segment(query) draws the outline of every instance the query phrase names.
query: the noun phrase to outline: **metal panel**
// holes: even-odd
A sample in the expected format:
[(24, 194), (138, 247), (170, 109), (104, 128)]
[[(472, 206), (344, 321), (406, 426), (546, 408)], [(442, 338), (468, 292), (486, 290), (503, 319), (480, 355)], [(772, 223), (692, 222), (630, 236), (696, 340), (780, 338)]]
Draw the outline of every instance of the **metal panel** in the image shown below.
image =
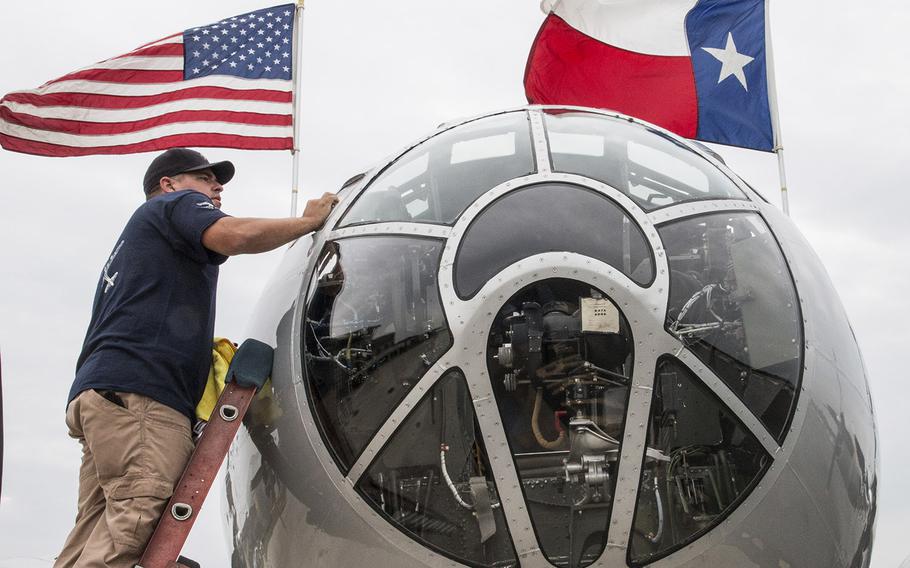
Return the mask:
[(647, 214), (652, 222), (657, 225), (691, 216), (708, 214), (725, 211), (754, 211), (758, 210), (757, 204), (751, 202), (731, 199), (711, 200), (688, 202), (669, 206)]
[[(487, 406), (495, 399), (485, 368), (478, 368), (477, 359), (483, 361), (488, 333), (495, 313), (514, 292), (535, 281), (557, 277), (569, 278), (587, 283), (604, 291), (624, 312), (632, 327), (636, 346), (636, 357), (631, 396), (626, 418), (627, 425), (637, 420), (643, 425), (626, 431), (624, 439), (607, 548), (601, 562), (625, 562), (625, 548), (631, 528), (646, 434), (644, 426), (649, 412), (656, 362), (659, 355), (675, 347), (675, 341), (664, 330), (669, 278), (662, 247), (656, 231), (646, 215), (624, 194), (602, 183), (572, 174), (541, 173), (511, 181), (491, 190), (479, 198), (453, 227), (453, 234), (443, 253), (440, 276), (443, 304), (456, 341), (452, 352), (468, 356), (458, 363), (467, 376), (478, 414), (481, 425), (499, 489), (503, 496), (508, 523), (523, 566), (530, 562), (548, 565), (533, 537), (533, 530), (498, 414), (488, 417)], [(486, 205), (510, 191), (540, 181), (561, 181), (586, 186), (600, 192), (618, 202), (641, 227), (655, 254), (658, 274), (651, 287), (643, 290), (619, 271), (594, 259), (570, 253), (547, 253), (533, 256), (507, 267), (494, 277), (471, 299), (462, 302), (454, 292), (452, 267), (459, 242), (470, 223)]]
[[(636, 338), (636, 365), (633, 377), (633, 391), (642, 392), (639, 397), (633, 392), (626, 421), (647, 418), (654, 367), (661, 347), (657, 343), (662, 338), (666, 342), (665, 349), (673, 344), (662, 328), (663, 320), (654, 316), (666, 302), (654, 290), (651, 302), (641, 302), (640, 289), (619, 271), (601, 262), (571, 253), (546, 253), (512, 264), (488, 282), (474, 298), (465, 302), (458, 300), (451, 286), (443, 285), (443, 296), (456, 340), (452, 350), (457, 365), (465, 372), (492, 465), (516, 548), (523, 562), (546, 562), (539, 550), (531, 522), (523, 502), (523, 495), (485, 366), (485, 355), (489, 330), (496, 314), (507, 299), (519, 289), (537, 281), (552, 278), (570, 278), (601, 289), (619, 305), (636, 330), (651, 329), (649, 338)], [(645, 431), (624, 436), (616, 501), (623, 505), (628, 502), (628, 509), (614, 514), (612, 524), (627, 534), (631, 523), (638, 481), (637, 473), (643, 455)], [(440, 281), (451, 284), (451, 270), (444, 254)], [(639, 361), (638, 349), (643, 352)], [(651, 342), (650, 350), (644, 345)]]
[(655, 568), (683, 567), (688, 568), (703, 568), (707, 566), (798, 568), (833, 568), (845, 565), (839, 561), (835, 544), (824, 524), (823, 514), (815, 508), (807, 507), (804, 487), (791, 468), (786, 467), (775, 484), (775, 489), (765, 498), (749, 517), (735, 522), (723, 540), (712, 540), (712, 546), (686, 561), (682, 551), (649, 565)]
[(544, 126), (542, 114), (539, 110), (531, 110), (529, 115), (534, 152), (538, 173), (547, 173), (551, 172), (551, 164), (548, 146), (547, 135)]
[(387, 222), (353, 226), (334, 230), (329, 235), (329, 239), (333, 240), (353, 236), (376, 235), (397, 235), (420, 236), (440, 238), (447, 238), (451, 236), (451, 227), (424, 223), (396, 222)]

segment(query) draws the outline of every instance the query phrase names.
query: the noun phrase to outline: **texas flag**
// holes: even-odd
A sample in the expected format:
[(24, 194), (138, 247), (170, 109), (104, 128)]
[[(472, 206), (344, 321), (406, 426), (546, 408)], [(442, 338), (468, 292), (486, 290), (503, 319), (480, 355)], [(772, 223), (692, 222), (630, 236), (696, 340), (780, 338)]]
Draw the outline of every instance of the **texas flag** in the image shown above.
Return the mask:
[(563, 104), (607, 108), (652, 122), (685, 137), (767, 151), (774, 150), (775, 142), (769, 105), (766, 53), (766, 0), (544, 0), (542, 7), (548, 14), (531, 49), (524, 80), (528, 101), (535, 104)]

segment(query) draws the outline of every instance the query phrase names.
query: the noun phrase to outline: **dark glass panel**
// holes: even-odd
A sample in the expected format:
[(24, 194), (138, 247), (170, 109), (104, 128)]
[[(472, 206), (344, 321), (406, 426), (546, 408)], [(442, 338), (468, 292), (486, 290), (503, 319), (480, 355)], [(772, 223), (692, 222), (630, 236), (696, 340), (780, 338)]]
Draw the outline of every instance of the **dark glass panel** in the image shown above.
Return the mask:
[(685, 219), (659, 228), (671, 269), (667, 330), (677, 336), (737, 394), (780, 442), (795, 405), (795, 395), (801, 370), (801, 316), (792, 279), (776, 241), (761, 217), (753, 213), (724, 213)]
[(398, 429), (357, 484), (357, 490), (377, 510), (406, 534), (448, 556), (473, 566), (516, 566), (517, 559), (507, 527), (482, 437), (476, 422), (470, 394), (461, 371), (451, 371), (437, 382)]
[(381, 173), (360, 196), (341, 221), (340, 227), (356, 224), (397, 221), (407, 221), (452, 224), (467, 206), (483, 193), (508, 180), (533, 173), (536, 169), (532, 153), (529, 123), (526, 111), (491, 116), (476, 120), (440, 133), (408, 151)]
[(615, 118), (591, 113), (551, 111), (545, 114), (553, 171), (573, 173), (599, 180), (626, 194), (644, 209), (651, 210), (681, 202), (705, 199), (746, 198), (730, 179), (706, 159), (670, 137), (646, 126)]
[(648, 432), (648, 445), (633, 525), (629, 556), (632, 565), (648, 563), (687, 544), (720, 522), (751, 489), (771, 459), (755, 438), (712, 392), (677, 360), (667, 357), (661, 361), (657, 371)]
[(539, 543), (549, 561), (559, 567), (584, 567), (598, 559), (606, 543), (633, 358), (630, 326), (618, 308), (600, 291), (582, 283), (564, 279), (549, 279), (528, 286), (509, 299), (495, 319), (489, 337), (487, 362), (503, 424)]
[(327, 444), (344, 471), (349, 468), (383, 422), (425, 372), (451, 345), (452, 341), (440, 302), (436, 276), (443, 245), (437, 240), (396, 237), (357, 237), (327, 243), (319, 257), (309, 295), (304, 326), (304, 357), (308, 384), (319, 425)]
[(643, 287), (653, 281), (654, 263), (650, 247), (638, 225), (611, 200), (592, 190), (565, 183), (547, 183), (529, 186), (507, 194), (491, 204), (470, 225), (463, 238), (455, 265), (455, 287), (460, 298), (471, 298), (491, 277), (512, 263), (532, 255), (547, 252), (573, 252), (595, 258), (618, 269)]

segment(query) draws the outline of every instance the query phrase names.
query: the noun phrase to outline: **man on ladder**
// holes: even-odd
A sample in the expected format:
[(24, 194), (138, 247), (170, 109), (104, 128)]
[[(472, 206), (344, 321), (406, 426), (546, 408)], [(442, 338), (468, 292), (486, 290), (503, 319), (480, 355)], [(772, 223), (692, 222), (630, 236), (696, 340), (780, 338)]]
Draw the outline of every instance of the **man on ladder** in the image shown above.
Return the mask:
[(333, 193), (308, 201), (302, 217), (264, 219), (231, 217), (220, 211), (223, 185), (232, 179), (235, 169), (231, 162), (209, 163), (200, 153), (183, 147), (166, 151), (153, 160), (144, 177), (145, 203), (132, 215), (104, 265), (97, 285), (91, 318), (68, 402), (66, 420), (71, 436), (80, 441), (83, 450), (76, 521), (56, 562), (54, 568), (134, 568), (193, 452), (191, 423), (210, 368), (218, 266), (232, 255), (270, 251), (321, 227), (337, 200)]

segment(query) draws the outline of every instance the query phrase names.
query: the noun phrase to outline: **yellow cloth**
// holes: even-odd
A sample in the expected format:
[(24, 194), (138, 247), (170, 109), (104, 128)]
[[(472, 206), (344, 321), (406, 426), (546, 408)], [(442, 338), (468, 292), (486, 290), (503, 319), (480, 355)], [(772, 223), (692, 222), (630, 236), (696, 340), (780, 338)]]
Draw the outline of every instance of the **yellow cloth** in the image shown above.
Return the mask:
[(217, 337), (213, 339), (212, 363), (203, 395), (196, 407), (196, 415), (198, 419), (208, 421), (224, 388), (230, 363), (237, 349), (236, 344), (225, 338)]
[[(225, 338), (215, 337), (213, 341), (212, 363), (204, 392), (196, 408), (196, 417), (204, 421), (208, 421), (225, 386), (225, 382), (231, 361), (238, 348), (236, 344)], [(255, 399), (262, 402), (252, 408), (252, 418), (256, 423), (271, 424), (283, 414), (275, 402), (270, 377), (264, 384)]]

